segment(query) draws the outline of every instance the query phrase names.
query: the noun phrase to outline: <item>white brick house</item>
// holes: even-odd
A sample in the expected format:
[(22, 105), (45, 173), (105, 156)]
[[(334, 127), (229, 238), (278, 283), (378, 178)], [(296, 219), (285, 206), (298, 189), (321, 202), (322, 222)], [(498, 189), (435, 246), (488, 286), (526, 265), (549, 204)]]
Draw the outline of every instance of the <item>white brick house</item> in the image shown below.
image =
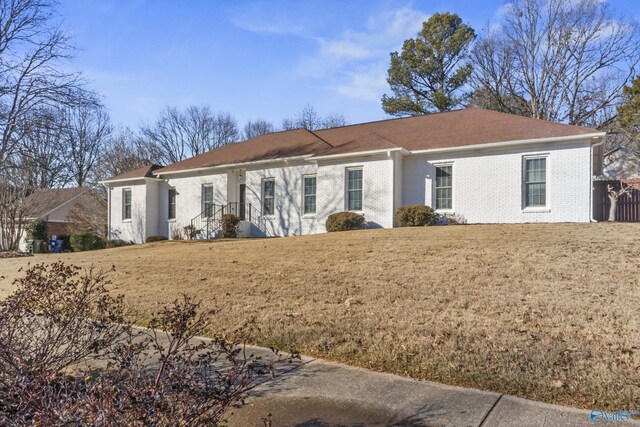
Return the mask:
[(369, 228), (394, 227), (394, 209), (406, 204), (427, 204), (440, 212), (461, 215), (470, 223), (580, 222), (591, 221), (593, 176), (601, 173), (603, 132), (479, 109), (466, 110), (360, 124), (312, 132), (301, 129), (273, 133), (223, 147), (165, 167), (150, 166), (104, 181), (109, 191), (109, 237), (141, 242), (150, 235), (172, 236), (172, 230), (181, 230), (192, 224), (200, 238), (215, 236), (220, 213), (234, 213), (242, 218), (241, 228), (243, 236), (287, 236), (325, 232), (325, 220), (332, 213), (349, 210), (364, 214)]

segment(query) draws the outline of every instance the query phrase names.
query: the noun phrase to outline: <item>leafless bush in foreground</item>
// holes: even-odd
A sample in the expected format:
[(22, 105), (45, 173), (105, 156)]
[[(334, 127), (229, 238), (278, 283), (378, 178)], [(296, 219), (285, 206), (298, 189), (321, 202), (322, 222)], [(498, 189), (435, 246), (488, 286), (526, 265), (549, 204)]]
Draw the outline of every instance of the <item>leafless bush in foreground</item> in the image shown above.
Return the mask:
[(273, 375), (273, 367), (254, 355), (247, 355), (243, 347), (219, 337), (202, 343), (195, 338), (205, 329), (210, 313), (199, 312), (199, 304), (186, 296), (167, 307), (151, 320), (149, 329), (140, 329), (124, 324), (125, 308), (122, 297), (112, 297), (108, 291), (109, 282), (103, 274), (90, 269), (82, 273), (79, 268), (58, 262), (48, 266), (40, 263), (27, 270), (24, 277), (16, 281), (18, 290), (0, 305), (0, 425), (7, 425), (180, 426), (217, 425), (231, 405), (241, 402), (247, 391)]

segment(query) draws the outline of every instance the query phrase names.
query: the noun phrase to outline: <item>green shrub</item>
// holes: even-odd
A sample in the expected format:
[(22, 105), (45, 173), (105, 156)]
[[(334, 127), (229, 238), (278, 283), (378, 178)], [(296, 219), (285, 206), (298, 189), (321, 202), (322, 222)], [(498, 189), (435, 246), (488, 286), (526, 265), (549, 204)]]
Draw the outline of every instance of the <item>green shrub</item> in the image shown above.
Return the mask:
[(161, 241), (165, 241), (169, 239), (165, 236), (159, 235), (154, 235), (146, 238), (146, 243), (156, 242)]
[(27, 240), (47, 240), (47, 221), (43, 218), (39, 218), (31, 221), (25, 226), (25, 231)]
[(124, 246), (133, 245), (134, 243), (130, 241), (126, 241), (122, 239), (113, 239), (106, 242), (106, 247), (109, 248), (120, 247)]
[(104, 249), (106, 245), (105, 240), (101, 237), (92, 233), (84, 231), (72, 233), (70, 239), (70, 243), (71, 247), (74, 252), (86, 251), (100, 249)]
[(325, 225), (328, 232), (355, 230), (364, 228), (365, 224), (365, 220), (364, 216), (351, 212), (340, 212), (329, 215)]
[(424, 205), (409, 205), (405, 206), (402, 206), (396, 209), (395, 216), (397, 224), (401, 226), (428, 226), (436, 224), (438, 220), (438, 216), (431, 207)]
[(224, 214), (221, 218), (221, 225), (222, 233), (223, 237), (228, 238), (237, 238), (239, 230), (238, 224), (240, 223), (240, 218), (233, 214)]

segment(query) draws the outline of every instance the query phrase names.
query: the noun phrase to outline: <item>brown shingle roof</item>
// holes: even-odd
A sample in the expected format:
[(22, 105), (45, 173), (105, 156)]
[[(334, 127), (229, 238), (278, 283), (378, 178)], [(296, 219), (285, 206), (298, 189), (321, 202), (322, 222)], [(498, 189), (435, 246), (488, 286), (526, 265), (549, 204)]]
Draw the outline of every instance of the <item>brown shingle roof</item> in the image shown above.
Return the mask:
[(30, 218), (37, 218), (45, 216), (52, 211), (62, 205), (70, 201), (87, 190), (86, 188), (61, 188), (57, 189), (45, 189), (36, 191), (26, 198), (25, 198), (23, 202), (25, 206), (25, 217)]
[(259, 136), (243, 142), (230, 144), (168, 166), (156, 171), (157, 175), (172, 171), (250, 162), (262, 160), (267, 160), (313, 154), (330, 145), (313, 133), (305, 129), (292, 130), (277, 132)]
[(551, 122), (476, 108), (412, 117), (392, 119), (345, 126), (312, 132), (301, 129), (273, 133), (261, 136), (242, 142), (225, 146), (163, 168), (156, 171), (158, 173), (232, 164), (302, 155), (322, 155), (352, 153), (391, 147), (401, 147), (411, 151), (441, 148), (449, 148), (491, 143), (544, 138), (584, 135), (596, 132), (598, 130)]
[(314, 154), (319, 156), (361, 152), (368, 151), (388, 149), (396, 149), (401, 147), (389, 141), (376, 133), (371, 133), (339, 145), (332, 147), (328, 146), (324, 149)]
[(153, 172), (163, 167), (155, 164), (150, 164), (140, 168), (118, 175), (111, 178), (107, 181), (132, 179), (148, 177), (154, 177)]

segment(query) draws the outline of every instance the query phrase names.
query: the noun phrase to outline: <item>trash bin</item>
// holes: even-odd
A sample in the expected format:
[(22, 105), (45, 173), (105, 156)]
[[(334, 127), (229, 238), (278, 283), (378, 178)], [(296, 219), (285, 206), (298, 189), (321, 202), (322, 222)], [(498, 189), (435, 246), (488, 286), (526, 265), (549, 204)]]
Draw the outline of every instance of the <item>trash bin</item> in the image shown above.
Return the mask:
[(50, 239), (50, 252), (53, 253), (62, 253), (63, 240), (57, 240), (52, 239), (51, 241)]
[(32, 253), (41, 253), (45, 252), (45, 248), (43, 248), (44, 244), (44, 241), (42, 240), (33, 239), (33, 249)]

